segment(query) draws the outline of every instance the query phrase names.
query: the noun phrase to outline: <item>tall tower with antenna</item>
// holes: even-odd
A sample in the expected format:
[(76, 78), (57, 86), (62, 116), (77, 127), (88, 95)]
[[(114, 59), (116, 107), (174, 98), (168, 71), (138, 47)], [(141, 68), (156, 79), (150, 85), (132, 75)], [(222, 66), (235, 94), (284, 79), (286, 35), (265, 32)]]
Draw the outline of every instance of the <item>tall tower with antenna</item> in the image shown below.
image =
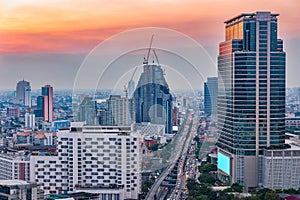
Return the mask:
[[(161, 124), (165, 125), (166, 133), (172, 133), (172, 119), (173, 97), (170, 92), (169, 87), (165, 79), (164, 75), (164, 71), (159, 63), (155, 50), (152, 48), (152, 44), (154, 35), (152, 35), (151, 40), (148, 51), (143, 63), (143, 71), (140, 77), (136, 88), (133, 95), (134, 99), (135, 115), (136, 123), (149, 122), (153, 124)], [(153, 50), (154, 55), (156, 58), (157, 63), (153, 63), (149, 64), (149, 60), (151, 49)]]

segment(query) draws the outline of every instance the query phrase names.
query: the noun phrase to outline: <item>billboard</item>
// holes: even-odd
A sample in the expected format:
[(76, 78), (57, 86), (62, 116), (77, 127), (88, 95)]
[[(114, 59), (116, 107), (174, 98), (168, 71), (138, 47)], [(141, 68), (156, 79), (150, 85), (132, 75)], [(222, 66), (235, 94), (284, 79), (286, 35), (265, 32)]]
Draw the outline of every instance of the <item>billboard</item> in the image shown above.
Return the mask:
[(218, 169), (222, 170), (224, 172), (229, 175), (230, 175), (230, 158), (227, 156), (219, 152), (218, 153), (217, 155), (218, 159), (218, 166), (217, 164)]

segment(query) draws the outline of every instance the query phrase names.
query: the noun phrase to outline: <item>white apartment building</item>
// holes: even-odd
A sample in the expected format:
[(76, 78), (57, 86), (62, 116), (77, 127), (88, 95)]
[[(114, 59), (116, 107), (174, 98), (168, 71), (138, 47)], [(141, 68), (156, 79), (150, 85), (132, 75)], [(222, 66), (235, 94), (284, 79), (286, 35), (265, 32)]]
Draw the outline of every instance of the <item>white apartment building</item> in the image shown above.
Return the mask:
[(296, 189), (300, 188), (300, 140), (286, 140), (286, 143), (290, 144), (292, 148), (282, 149), (270, 149), (264, 150), (264, 154), (261, 157), (261, 185), (267, 188), (281, 190), (293, 188)]
[(45, 156), (38, 155), (40, 156), (31, 156), (30, 159), (30, 171), (30, 181), (38, 183), (45, 194), (58, 193), (58, 191), (62, 191), (63, 190), (63, 186), (67, 186), (68, 176), (64, 176), (62, 170), (62, 165), (60, 161), (58, 156), (51, 156), (43, 155)]
[(73, 122), (70, 130), (62, 130), (57, 133), (58, 151), (58, 156), (32, 156), (30, 159), (30, 167), (35, 168), (30, 175), (31, 180), (42, 184), (42, 188), (46, 194), (53, 193), (76, 192), (81, 191), (99, 194), (99, 199), (137, 199), (140, 192), (140, 142), (139, 133), (132, 131), (131, 126), (85, 126), (80, 122)]
[(30, 128), (36, 127), (35, 126), (35, 114), (30, 113), (26, 112), (25, 115), (25, 127)]
[(17, 179), (27, 181), (31, 180), (30, 179), (30, 164), (29, 157), (25, 157), (22, 153), (0, 153), (0, 180), (6, 180)]

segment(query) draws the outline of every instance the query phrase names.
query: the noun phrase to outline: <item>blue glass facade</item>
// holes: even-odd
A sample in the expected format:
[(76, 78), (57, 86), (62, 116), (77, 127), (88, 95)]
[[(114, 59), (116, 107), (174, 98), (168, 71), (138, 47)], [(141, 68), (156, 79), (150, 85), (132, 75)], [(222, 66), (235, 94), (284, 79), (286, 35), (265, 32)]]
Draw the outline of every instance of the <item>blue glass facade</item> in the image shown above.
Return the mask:
[(134, 92), (134, 97), (135, 117), (136, 123), (146, 122), (150, 122), (154, 124), (164, 124), (165, 126), (166, 133), (172, 133), (172, 118), (173, 98), (170, 93), (168, 85), (163, 74), (164, 74), (161, 66), (152, 64), (154, 65), (144, 65), (143, 73), (141, 75), (137, 86)]
[[(219, 80), (219, 84), (224, 83), (224, 91), (219, 91), (218, 102), (218, 131), (220, 136), (217, 144), (220, 150), (234, 155), (251, 156), (258, 156), (261, 149), (271, 145), (284, 144), (285, 122), (285, 54), (282, 41), (277, 38), (277, 14), (272, 14), (268, 12), (258, 12), (253, 14), (243, 14), (235, 18), (226, 21), (226, 40), (220, 44), (218, 62)], [(238, 176), (235, 181), (239, 182)]]
[(207, 116), (211, 116), (212, 115), (216, 116), (217, 112), (217, 104), (218, 86), (218, 81), (217, 77), (210, 77), (206, 80), (208, 81), (204, 83), (204, 111)]

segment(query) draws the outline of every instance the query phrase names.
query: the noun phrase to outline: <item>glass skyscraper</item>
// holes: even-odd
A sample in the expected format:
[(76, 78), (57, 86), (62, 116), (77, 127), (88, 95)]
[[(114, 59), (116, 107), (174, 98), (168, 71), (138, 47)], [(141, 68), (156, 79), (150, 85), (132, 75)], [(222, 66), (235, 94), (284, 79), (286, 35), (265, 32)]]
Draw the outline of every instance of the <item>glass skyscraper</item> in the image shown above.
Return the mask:
[(168, 84), (165, 79), (163, 70), (160, 65), (144, 63), (143, 71), (140, 77), (136, 88), (133, 95), (134, 101), (135, 113), (135, 117), (136, 123), (146, 122), (150, 122), (153, 124), (164, 124), (165, 126), (166, 133), (173, 133), (172, 129), (173, 97), (169, 90)]
[(100, 115), (100, 125), (130, 125), (135, 122), (134, 117), (134, 108), (133, 99), (131, 98), (125, 97), (121, 97), (121, 95), (110, 95), (109, 99), (106, 100), (106, 109), (101, 112)]
[(97, 119), (97, 104), (95, 100), (94, 101), (92, 97), (84, 97), (84, 98), (79, 107), (77, 118), (77, 121), (81, 122), (85, 122), (85, 125), (98, 125), (99, 123)]
[(215, 117), (217, 114), (217, 104), (218, 86), (218, 78), (216, 77), (208, 77), (207, 80), (208, 81), (204, 83), (204, 111), (207, 116), (211, 116), (211, 115)]
[[(217, 144), (219, 152), (218, 157), (227, 157), (223, 163), (218, 163), (219, 173), (219, 177), (232, 183), (241, 183), (246, 189), (258, 186), (259, 162), (259, 155), (262, 149), (274, 145), (284, 144), (285, 122), (285, 74), (286, 56), (283, 50), (283, 41), (278, 38), (278, 25), (277, 20), (278, 14), (272, 14), (269, 12), (255, 12), (257, 13), (242, 14), (226, 21), (226, 40), (220, 44), (218, 60), (219, 83), (218, 106), (218, 131), (220, 136)], [(224, 90), (219, 90), (222, 85)]]
[(53, 87), (49, 85), (45, 85), (45, 86), (41, 88), (42, 95), (44, 98), (44, 102), (43, 100), (44, 106), (43, 110), (44, 112), (44, 121), (51, 122), (54, 120), (53, 109)]
[(24, 80), (17, 82), (16, 93), (16, 104), (19, 104), (31, 107), (31, 87), (29, 82)]

